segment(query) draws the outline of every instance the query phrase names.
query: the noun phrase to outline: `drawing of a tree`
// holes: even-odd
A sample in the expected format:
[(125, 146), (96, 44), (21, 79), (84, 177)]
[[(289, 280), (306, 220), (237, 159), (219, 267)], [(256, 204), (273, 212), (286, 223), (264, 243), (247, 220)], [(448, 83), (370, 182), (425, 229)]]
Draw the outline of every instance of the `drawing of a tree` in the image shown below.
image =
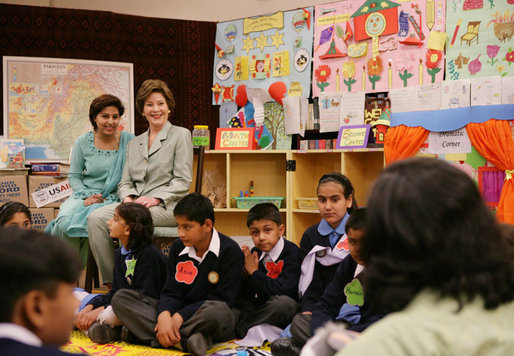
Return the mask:
[(272, 102), (264, 103), (264, 114), (265, 118), (264, 120), (264, 124), (270, 133), (273, 138), (273, 141), (271, 149), (275, 150), (277, 146), (277, 142), (285, 135), (284, 114), (283, 106), (278, 103), (274, 101)]

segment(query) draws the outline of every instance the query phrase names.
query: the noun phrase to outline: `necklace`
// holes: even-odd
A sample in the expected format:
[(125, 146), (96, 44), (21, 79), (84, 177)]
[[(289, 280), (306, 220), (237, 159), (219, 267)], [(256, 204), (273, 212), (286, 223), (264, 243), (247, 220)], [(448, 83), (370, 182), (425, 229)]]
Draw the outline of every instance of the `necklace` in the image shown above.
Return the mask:
[(118, 149), (119, 139), (119, 134), (120, 133), (116, 132), (114, 139), (109, 142), (102, 140), (101, 136), (94, 132), (94, 143), (96, 148), (104, 150), (114, 150)]

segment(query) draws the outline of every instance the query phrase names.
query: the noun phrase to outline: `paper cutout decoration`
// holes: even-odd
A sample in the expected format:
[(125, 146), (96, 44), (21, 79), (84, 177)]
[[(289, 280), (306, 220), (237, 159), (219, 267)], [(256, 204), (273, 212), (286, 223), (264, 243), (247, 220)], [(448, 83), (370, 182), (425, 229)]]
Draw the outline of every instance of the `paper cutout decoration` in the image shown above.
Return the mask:
[(282, 105), (282, 99), (285, 95), (287, 91), (287, 87), (284, 82), (279, 81), (270, 85), (268, 91), (271, 97), (276, 101)]
[(368, 43), (366, 42), (361, 42), (363, 43), (353, 44), (348, 47), (348, 56), (354, 58), (356, 58), (364, 56), (367, 54)]
[(219, 83), (215, 83), (211, 89), (213, 92), (215, 96), (215, 101), (217, 105), (222, 89)]
[(304, 14), (305, 22), (307, 26), (307, 29), (310, 30), (311, 13), (305, 8), (302, 9), (302, 10)]
[(375, 137), (375, 142), (379, 145), (383, 145), (385, 141), (385, 135), (390, 125), (390, 117), (391, 113), (390, 108), (386, 106), (382, 112), (378, 120), (374, 121), (372, 127)]
[(247, 34), (251, 32), (262, 32), (271, 29), (275, 28), (282, 29), (284, 26), (284, 12), (280, 11), (272, 15), (261, 16), (253, 18), (247, 18), (243, 19), (243, 34)]
[(301, 96), (303, 91), (303, 88), (299, 82), (291, 82), (290, 88), (289, 88), (288, 92), (288, 96), (292, 97), (297, 96)]
[(332, 26), (322, 31), (321, 34), (319, 41), (319, 46), (320, 46), (327, 42), (331, 40), (334, 29), (334, 27)]
[(217, 63), (215, 68), (216, 76), (219, 80), (223, 81), (228, 79), (232, 73), (233, 69), (233, 64), (227, 59), (222, 59)]
[(292, 25), (294, 29), (296, 32), (300, 32), (306, 24), (305, 17), (305, 15), (303, 11), (299, 11), (293, 16), (292, 21)]
[(283, 269), (284, 262), (285, 261), (281, 260), (276, 263), (272, 261), (270, 261), (266, 262), (265, 266), (268, 272), (266, 275), (267, 276), (273, 279), (274, 279), (278, 278), (281, 273)]
[(225, 29), (225, 37), (228, 42), (231, 42), (236, 38), (237, 34), (237, 27), (233, 24), (229, 24)]
[(315, 70), (314, 75), (316, 80), (316, 84), (320, 89), (322, 93), (326, 87), (330, 85), (328, 82), (331, 73), (331, 69), (330, 66), (326, 65), (321, 65)]
[(426, 25), (430, 31), (432, 29), (435, 23), (435, 1), (433, 0), (426, 0), (425, 7), (425, 13)]
[(340, 250), (349, 251), (349, 240), (346, 236), (345, 238), (339, 241), (336, 246), (336, 249)]
[(426, 54), (426, 60), (425, 64), (427, 69), (428, 74), (431, 76), (431, 83), (435, 83), (435, 78), (436, 74), (440, 72), (441, 68), (438, 67), (440, 62), (442, 58), (442, 51), (437, 50), (429, 49)]
[(275, 34), (270, 36), (271, 40), (272, 38), (272, 42), (271, 46), (275, 46), (277, 50), (281, 44), (282, 46), (284, 43), (283, 39), (284, 35), (283, 33), (281, 34), (277, 29), (275, 33)]
[(225, 51), (220, 47), (216, 44), (215, 43), (215, 47), (217, 51), (217, 54), (218, 58), (222, 58), (225, 54)]
[(234, 80), (237, 81), (248, 80), (249, 78), (249, 58), (250, 57), (246, 56), (235, 57), (235, 63)]
[(346, 53), (342, 53), (336, 46), (335, 41), (336, 40), (332, 39), (330, 46), (326, 53), (318, 57), (321, 59), (337, 58), (346, 57)]
[(261, 52), (263, 52), (265, 47), (269, 46), (268, 41), (268, 36), (263, 36), (265, 35), (261, 32), (260, 36), (257, 39), (256, 37), (257, 42), (256, 46), (253, 48), (260, 48)]
[(289, 66), (290, 68), (289, 59), (289, 51), (283, 51), (281, 52), (277, 52), (273, 53), (273, 77), (289, 76)]
[(398, 32), (398, 18), (397, 7), (401, 5), (388, 0), (368, 0), (351, 16), (354, 20), (354, 35), (356, 41), (361, 41), (376, 36), (394, 34)]
[(310, 62), (310, 58), (309, 51), (306, 50), (308, 49), (303, 48), (298, 50), (295, 54), (294, 61), (294, 65), (297, 72), (303, 72), (308, 66)]
[(198, 269), (197, 268), (192, 261), (189, 260), (184, 262), (179, 262), (176, 266), (175, 278), (177, 282), (181, 282), (189, 285), (193, 283), (198, 273)]
[(400, 13), (398, 23), (399, 21), (399, 28), (398, 37), (405, 37), (408, 35), (409, 31), (409, 17), (408, 13), (402, 10)]
[(415, 13), (419, 15), (419, 25), (416, 21), (412, 15), (408, 15), (408, 19), (412, 26), (415, 33), (409, 33), (405, 40), (398, 42), (405, 45), (416, 45), (420, 48), (423, 44), (425, 37), (421, 29), (422, 20), (421, 13), (417, 4), (410, 6), (415, 9)]
[(302, 42), (302, 38), (301, 36), (297, 36), (295, 39), (294, 44), (295, 47), (299, 48), (301, 46)]
[(255, 39), (249, 36), (245, 38), (243, 38), (243, 45), (241, 49), (242, 50), (247, 52), (248, 55), (250, 51), (250, 50), (254, 48), (254, 45)]
[(253, 55), (251, 62), (250, 71), (252, 78), (257, 79), (263, 79), (271, 77), (271, 65), (270, 54), (259, 54), (257, 55)]
[(229, 87), (222, 86), (222, 102), (233, 101), (234, 101), (233, 93), (234, 91), (234, 85), (233, 85)]
[(235, 101), (238, 106), (241, 107), (245, 106), (248, 101), (246, 89), (246, 85), (244, 84), (240, 85), (239, 85), (236, 91), (236, 96)]

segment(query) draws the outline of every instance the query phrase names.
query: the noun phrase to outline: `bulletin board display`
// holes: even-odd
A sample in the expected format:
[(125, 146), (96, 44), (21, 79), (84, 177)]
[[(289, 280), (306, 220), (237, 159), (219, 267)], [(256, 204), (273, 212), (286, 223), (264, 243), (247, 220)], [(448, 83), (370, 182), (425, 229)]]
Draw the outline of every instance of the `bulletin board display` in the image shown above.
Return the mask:
[(212, 105), (218, 105), (223, 102), (234, 101), (239, 86), (244, 85), (248, 88), (255, 88), (268, 90), (273, 83), (281, 82), (285, 84), (287, 94), (307, 98), (310, 94), (313, 29), (313, 7), (287, 11), (282, 11), (269, 15), (247, 18), (226, 22), (218, 23), (215, 42), (212, 96)]
[(455, 80), (494, 76), (514, 76), (514, 44), (513, 40), (514, 32), (514, 0), (448, 0), (447, 5), (447, 20), (446, 24), (448, 36), (446, 50), (447, 61), (446, 66), (447, 80)]
[(362, 92), (385, 91), (389, 89), (440, 82), (443, 78), (445, 31), (445, 0), (399, 1), (395, 2), (387, 0), (349, 0), (315, 6), (312, 89), (314, 98), (322, 92)]

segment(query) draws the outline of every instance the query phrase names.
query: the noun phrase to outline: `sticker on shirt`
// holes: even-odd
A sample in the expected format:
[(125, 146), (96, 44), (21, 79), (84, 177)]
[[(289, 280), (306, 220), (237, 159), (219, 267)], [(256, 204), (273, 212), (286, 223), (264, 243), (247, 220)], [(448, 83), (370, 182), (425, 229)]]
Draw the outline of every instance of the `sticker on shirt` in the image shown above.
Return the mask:
[(283, 269), (284, 262), (285, 261), (281, 260), (276, 263), (272, 261), (265, 262), (265, 266), (268, 272), (266, 276), (271, 277), (269, 278), (276, 279), (280, 275)]
[(207, 277), (209, 282), (212, 284), (217, 284), (219, 281), (219, 274), (217, 272), (213, 271), (209, 272)]
[(325, 256), (327, 252), (325, 249), (321, 250), (316, 252), (316, 256), (321, 258)]
[(181, 262), (177, 264), (176, 269), (175, 278), (177, 282), (181, 282), (189, 285), (193, 283), (198, 273), (198, 269), (197, 268), (192, 261), (184, 261), (186, 262)]
[(133, 276), (134, 274), (136, 264), (137, 260), (133, 258), (129, 259), (126, 259), (125, 262), (126, 266), (126, 270), (125, 277)]
[(349, 243), (346, 233), (341, 240), (336, 244), (336, 249), (339, 250), (349, 251)]
[(346, 295), (347, 301), (348, 304), (356, 306), (362, 306), (364, 303), (364, 293), (363, 288), (359, 280), (358, 279), (354, 279), (344, 287), (344, 294)]

